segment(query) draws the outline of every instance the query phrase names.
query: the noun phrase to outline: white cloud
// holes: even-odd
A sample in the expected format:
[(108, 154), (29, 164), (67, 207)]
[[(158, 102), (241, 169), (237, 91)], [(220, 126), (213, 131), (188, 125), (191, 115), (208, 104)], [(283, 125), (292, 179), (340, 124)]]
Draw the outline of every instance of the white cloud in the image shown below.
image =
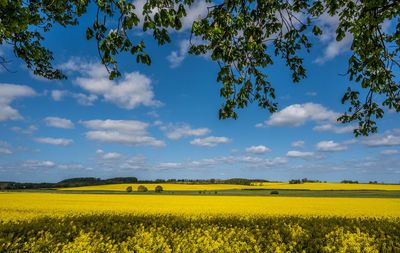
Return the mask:
[(0, 146), (0, 155), (8, 155), (13, 153), (10, 149), (6, 148), (1, 148)]
[(288, 151), (286, 155), (288, 157), (295, 158), (299, 158), (307, 160), (313, 160), (320, 159), (324, 158), (324, 156), (318, 155), (313, 152), (309, 152), (293, 151)]
[(121, 156), (121, 154), (114, 152), (108, 152), (110, 153), (106, 153), (102, 155), (102, 158), (105, 159), (113, 159), (120, 158)]
[(28, 97), (35, 96), (36, 92), (31, 88), (27, 86), (22, 85), (8, 84), (0, 83), (0, 122), (9, 120), (7, 119), (14, 120), (19, 120), (23, 119), (23, 118), (16, 109), (11, 107), (10, 104), (16, 99), (20, 97)]
[(311, 96), (317, 96), (317, 93), (315, 92), (307, 92), (306, 95)]
[(48, 144), (56, 145), (61, 146), (67, 146), (73, 143), (73, 140), (69, 139), (59, 138), (54, 138), (46, 137), (44, 138), (35, 138), (35, 141), (39, 143)]
[(31, 134), (39, 129), (36, 126), (32, 125), (31, 124), (28, 128), (24, 129), (20, 127), (11, 127), (10, 129), (15, 132), (17, 133), (26, 134)]
[(152, 167), (147, 164), (147, 159), (145, 156), (141, 155), (137, 155), (135, 156), (130, 158), (123, 162), (123, 163), (118, 167), (122, 169), (139, 170), (148, 170)]
[(69, 91), (63, 90), (52, 90), (51, 93), (51, 95), (54, 101), (60, 101), (66, 96), (70, 96), (76, 99), (79, 104), (81, 105), (88, 106), (92, 106), (94, 101), (96, 101), (98, 98), (99, 97), (93, 94), (88, 95), (81, 93), (74, 93)]
[(210, 129), (206, 128), (200, 128), (192, 129), (190, 125), (186, 124), (173, 124), (169, 123), (168, 125), (160, 127), (161, 130), (165, 132), (166, 136), (170, 139), (175, 140), (185, 137), (196, 136), (196, 137), (203, 136), (210, 133), (211, 131)]
[(214, 147), (218, 145), (219, 144), (228, 143), (232, 141), (232, 140), (226, 137), (220, 137), (210, 136), (202, 139), (200, 138), (193, 139), (195, 140), (190, 141), (190, 144), (200, 146)]
[(189, 40), (181, 40), (179, 44), (179, 51), (173, 51), (167, 56), (167, 60), (171, 63), (170, 67), (173, 68), (175, 68), (179, 66), (185, 58), (187, 55), (188, 49), (189, 51), (190, 44)]
[(156, 126), (161, 125), (164, 123), (162, 121), (158, 120), (156, 121), (154, 121), (153, 126)]
[(57, 101), (61, 101), (63, 97), (67, 95), (68, 91), (62, 90), (53, 90), (51, 91), (51, 95), (53, 99), (53, 100)]
[(50, 161), (30, 160), (25, 160), (20, 162), (19, 162), (18, 166), (23, 168), (32, 169), (39, 169), (53, 167), (56, 165), (54, 162)]
[[(187, 39), (179, 41), (178, 50), (171, 51), (171, 52), (166, 58), (170, 63), (170, 67), (173, 68), (180, 66), (184, 59), (188, 56), (188, 52), (192, 44), (193, 45), (201, 45), (205, 44), (205, 42), (199, 39), (193, 38), (191, 40), (187, 40)], [(199, 55), (205, 59), (209, 59), (211, 54), (212, 53), (208, 52), (205, 55)]]
[(160, 163), (158, 166), (163, 169), (177, 169), (184, 168), (184, 165), (180, 163), (166, 162), (168, 163)]
[(96, 154), (102, 155), (103, 153), (104, 155), (104, 151), (100, 149), (99, 148), (96, 152)]
[(271, 115), (270, 119), (265, 122), (266, 125), (275, 126), (283, 126), (296, 127), (304, 125), (309, 120), (320, 122), (327, 121), (332, 122), (336, 122), (336, 120), (339, 116), (339, 114), (333, 111), (329, 110), (323, 106), (319, 104), (309, 103), (303, 104), (295, 104), (288, 106), (280, 111), (275, 113)]
[(376, 134), (371, 136), (365, 137), (360, 141), (360, 143), (366, 146), (373, 147), (392, 146), (396, 146), (400, 145), (400, 129), (391, 129), (393, 130), (389, 130), (382, 134)]
[(66, 71), (80, 72), (80, 76), (76, 78), (73, 82), (91, 94), (88, 99), (88, 97), (81, 96), (82, 98), (91, 102), (97, 98), (97, 96), (102, 96), (105, 101), (116, 104), (118, 107), (130, 110), (142, 105), (147, 106), (160, 106), (163, 104), (159, 101), (154, 99), (154, 94), (150, 79), (144, 75), (138, 72), (124, 73), (122, 74), (122, 78), (117, 80), (109, 80), (107, 71), (104, 66), (98, 63), (87, 63), (81, 59), (77, 58), (73, 58), (59, 67)]
[(167, 163), (161, 163), (156, 167), (163, 169), (178, 169), (199, 170), (203, 170), (221, 167), (222, 166), (227, 166), (240, 167), (243, 169), (264, 169), (287, 163), (288, 159), (287, 158), (279, 157), (264, 159), (258, 157), (246, 156), (222, 156), (224, 157), (206, 158), (200, 160), (192, 161), (190, 160), (184, 163), (175, 163), (171, 162)]
[(189, 6), (185, 6), (186, 12), (186, 16), (182, 18), (182, 27), (181, 31), (190, 30), (194, 21), (199, 19), (199, 17), (203, 17), (202, 18), (206, 16), (208, 12), (207, 8), (214, 5), (213, 3), (209, 3), (205, 1), (196, 1)]
[(291, 143), (291, 147), (300, 148), (304, 148), (304, 146), (305, 142), (301, 140), (297, 141)]
[(350, 46), (354, 37), (347, 32), (345, 37), (340, 41), (336, 41), (336, 30), (339, 24), (339, 16), (336, 15), (332, 16), (325, 12), (317, 19), (316, 24), (323, 30), (323, 34), (319, 38), (322, 44), (326, 45), (323, 55), (317, 58), (314, 62), (322, 64), (334, 58), (340, 54), (350, 49)]
[(116, 143), (132, 145), (140, 145), (158, 147), (164, 147), (165, 143), (152, 137), (148, 136), (147, 129), (150, 124), (139, 121), (133, 120), (112, 120), (109, 119), (105, 120), (96, 120), (82, 121), (81, 123), (85, 125), (88, 129), (89, 128), (94, 130), (86, 132), (86, 137), (91, 140), (96, 140), (104, 142)]
[(347, 146), (343, 145), (344, 144), (335, 143), (335, 142), (331, 140), (329, 141), (322, 141), (316, 144), (316, 148), (318, 151), (329, 152), (340, 151), (347, 150)]
[(391, 149), (389, 150), (384, 150), (380, 152), (380, 154), (385, 155), (395, 155), (400, 154), (400, 151), (395, 149)]
[(48, 126), (59, 128), (72, 129), (74, 128), (74, 124), (68, 119), (56, 117), (46, 117), (45, 119), (47, 127)]
[(332, 132), (338, 134), (346, 133), (350, 133), (354, 131), (357, 127), (356, 125), (339, 126), (331, 124), (332, 123), (326, 123), (328, 124), (324, 124), (316, 126), (312, 129), (315, 131), (319, 131), (319, 132), (323, 131), (327, 131)]
[(262, 155), (272, 150), (267, 147), (262, 145), (257, 145), (259, 146), (252, 146), (245, 149), (246, 151), (246, 152), (255, 154), (260, 155)]

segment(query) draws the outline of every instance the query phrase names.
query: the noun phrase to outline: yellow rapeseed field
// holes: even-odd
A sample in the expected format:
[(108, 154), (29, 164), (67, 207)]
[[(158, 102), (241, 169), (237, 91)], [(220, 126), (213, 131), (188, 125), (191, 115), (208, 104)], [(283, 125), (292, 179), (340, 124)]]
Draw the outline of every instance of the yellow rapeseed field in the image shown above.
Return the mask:
[(331, 183), (314, 183), (292, 184), (284, 182), (268, 182), (264, 183), (253, 183), (249, 186), (245, 185), (221, 184), (170, 184), (166, 183), (160, 184), (115, 184), (79, 187), (64, 188), (60, 188), (57, 190), (82, 191), (125, 191), (128, 186), (132, 186), (133, 191), (137, 191), (138, 185), (143, 185), (147, 187), (149, 191), (153, 191), (157, 185), (161, 185), (164, 191), (201, 191), (205, 190), (209, 191), (216, 190), (243, 189), (258, 189), (256, 188), (275, 189), (312, 190), (377, 190), (396, 191), (400, 191), (400, 185), (370, 184), (353, 184)]
[(400, 252), (400, 199), (380, 198), (334, 198), (250, 196), (207, 196), (112, 194), (36, 193), (18, 192), (1, 192), (0, 197), (0, 252), (111, 252), (115, 253), (124, 252), (166, 252), (295, 252), (366, 252), (370, 253), (389, 252)]
[(400, 217), (400, 199), (380, 198), (338, 198), (288, 197), (226, 196), (193, 196), (171, 195), (132, 195), (98, 194), (74, 194), (40, 193), (0, 193), (0, 221), (30, 219), (36, 217), (48, 215), (53, 216), (65, 216), (79, 214), (113, 213), (118, 214), (130, 213), (137, 214), (173, 214), (187, 216), (228, 215), (236, 215), (245, 217), (254, 216), (284, 216), (289, 215), (312, 216), (372, 217)]
[(113, 184), (105, 185), (89, 186), (66, 188), (60, 188), (57, 190), (79, 190), (86, 191), (84, 190), (101, 191), (125, 191), (127, 187), (132, 186), (133, 191), (137, 191), (138, 185), (143, 185), (147, 187), (149, 191), (154, 191), (156, 186), (158, 185), (162, 186), (164, 191), (192, 191), (215, 190), (239, 189), (256, 188), (253, 186), (240, 185), (220, 184), (170, 184), (166, 183), (162, 184), (142, 184)]
[(266, 182), (264, 183), (252, 183), (252, 186), (257, 188), (278, 189), (286, 189), (319, 190), (377, 190), (396, 191), (400, 191), (400, 184), (395, 185), (383, 184), (355, 184), (333, 183), (304, 183), (300, 184), (278, 183), (272, 183)]

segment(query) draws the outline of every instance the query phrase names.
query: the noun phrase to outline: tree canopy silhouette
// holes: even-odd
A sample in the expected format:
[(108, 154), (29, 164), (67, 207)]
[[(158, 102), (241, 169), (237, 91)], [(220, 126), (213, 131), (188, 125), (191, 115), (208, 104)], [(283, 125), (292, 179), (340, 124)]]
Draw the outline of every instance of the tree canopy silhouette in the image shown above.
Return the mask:
[[(220, 65), (217, 80), (221, 85), (220, 94), (225, 101), (219, 111), (219, 119), (238, 118), (237, 110), (244, 108), (250, 103), (255, 103), (272, 113), (277, 110), (274, 85), (268, 80), (268, 66), (274, 64), (274, 57), (279, 57), (291, 71), (293, 82), (297, 82), (306, 77), (306, 70), (303, 65), (302, 49), (309, 52), (312, 46), (310, 37), (322, 35), (325, 31), (314, 22), (323, 15), (337, 16), (339, 20), (336, 30), (336, 40), (340, 41), (347, 37), (352, 38), (351, 55), (348, 60), (347, 74), (349, 82), (341, 102), (349, 104), (348, 110), (337, 120), (343, 123), (358, 122), (359, 127), (354, 130), (355, 135), (367, 135), (377, 131), (376, 119), (383, 118), (384, 108), (400, 112), (400, 86), (396, 74), (399, 68), (400, 26), (397, 19), (400, 13), (400, 2), (395, 0), (360, 1), (344, 0), (271, 0), (227, 0), (214, 3), (209, 0), (204, 0), (210, 4), (207, 15), (193, 21), (191, 36), (201, 43), (191, 44), (189, 53), (197, 55), (208, 55)], [(145, 42), (130, 38), (132, 29), (140, 29), (151, 33), (159, 45), (171, 42), (169, 31), (182, 29), (181, 19), (186, 15), (186, 10), (195, 0), (147, 0), (140, 15), (134, 13), (135, 5), (129, 0), (0, 0), (0, 44), (10, 43), (17, 58), (22, 59), (35, 74), (50, 79), (62, 79), (67, 77), (52, 65), (53, 53), (42, 44), (46, 32), (50, 31), (55, 23), (65, 27), (78, 25), (80, 16), (88, 12), (89, 5), (94, 5), (97, 9), (91, 25), (87, 29), (86, 34), (87, 40), (96, 40), (100, 60), (108, 70), (110, 80), (122, 75), (118, 69), (118, 54), (126, 52), (135, 56), (138, 63), (151, 64), (151, 52), (146, 52)], [(386, 30), (381, 27), (388, 21), (396, 21), (393, 29)], [(0, 55), (0, 64), (7, 69), (8, 59)], [(365, 89), (367, 95), (361, 95), (360, 88)]]

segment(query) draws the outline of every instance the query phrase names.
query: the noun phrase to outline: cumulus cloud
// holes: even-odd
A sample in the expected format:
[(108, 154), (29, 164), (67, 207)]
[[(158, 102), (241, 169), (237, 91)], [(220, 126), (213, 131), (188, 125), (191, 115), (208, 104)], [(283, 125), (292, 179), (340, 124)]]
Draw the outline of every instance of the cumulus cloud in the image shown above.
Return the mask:
[(34, 134), (32, 133), (38, 130), (37, 126), (31, 125), (30, 126), (24, 129), (25, 128), (17, 127), (17, 126), (9, 128), (11, 129), (11, 130), (17, 133), (24, 134)]
[(341, 115), (338, 113), (328, 109), (320, 104), (310, 103), (309, 103), (299, 104), (295, 104), (288, 106), (281, 110), (271, 115), (269, 119), (263, 123), (259, 123), (254, 127), (280, 126), (293, 127), (304, 126), (307, 122), (312, 121), (316, 122), (318, 124), (312, 129), (315, 131), (329, 131), (335, 133), (345, 133), (352, 132), (356, 127), (352, 125), (344, 126), (337, 126), (337, 118)]
[(63, 97), (69, 96), (76, 99), (79, 104), (81, 105), (88, 106), (92, 106), (94, 101), (96, 101), (98, 98), (99, 97), (93, 94), (88, 95), (81, 93), (75, 93), (65, 90), (52, 90), (51, 93), (51, 95), (54, 101), (62, 101), (63, 99)]
[(148, 170), (155, 169), (148, 164), (147, 163), (148, 158), (142, 155), (136, 155), (125, 160), (119, 167), (120, 169), (139, 170)]
[(53, 100), (57, 101), (61, 101), (63, 98), (68, 92), (69, 91), (61, 90), (52, 90), (51, 92), (51, 96), (53, 99)]
[(395, 149), (390, 149), (388, 150), (384, 150), (380, 152), (380, 154), (385, 155), (395, 155), (400, 154), (400, 151)]
[(130, 110), (135, 108), (141, 105), (157, 107), (163, 104), (159, 101), (154, 99), (153, 87), (149, 78), (139, 72), (123, 73), (121, 79), (117, 80), (109, 80), (108, 73), (103, 65), (96, 63), (88, 63), (81, 59), (77, 58), (71, 58), (69, 61), (61, 65), (60, 68), (65, 71), (77, 72), (81, 75), (72, 81), (90, 94), (94, 100), (96, 96), (102, 96), (105, 101), (115, 104), (119, 107)]
[(366, 137), (365, 137), (359, 142), (362, 144), (369, 147), (377, 147), (392, 146), (396, 146), (400, 145), (400, 129), (396, 128), (398, 129), (395, 129), (389, 130), (382, 134), (377, 134)]
[(243, 169), (264, 169), (287, 163), (288, 159), (287, 158), (279, 157), (264, 159), (258, 157), (246, 156), (221, 156), (223, 157), (207, 158), (193, 161), (191, 160), (184, 163), (171, 163), (173, 162), (165, 163), (161, 163), (156, 167), (163, 169), (178, 169), (199, 170), (203, 170), (214, 169), (223, 166), (231, 166), (235, 167), (239, 166)]
[(319, 151), (327, 152), (331, 152), (347, 150), (347, 146), (339, 143), (335, 143), (335, 142), (331, 140), (329, 141), (322, 141), (316, 144), (316, 149)]
[(162, 121), (158, 120), (156, 121), (154, 121), (153, 124), (155, 126), (161, 125), (164, 123)]
[(67, 146), (73, 143), (73, 140), (70, 139), (58, 138), (42, 137), (44, 138), (35, 138), (34, 140), (39, 143), (55, 145), (62, 146)]
[(324, 158), (324, 156), (318, 155), (313, 152), (309, 152), (293, 151), (288, 151), (286, 155), (287, 157), (294, 158), (300, 158), (306, 160), (313, 160), (320, 159)]
[(33, 169), (37, 169), (53, 167), (56, 165), (54, 162), (50, 161), (30, 160), (22, 160), (24, 161), (20, 161), (19, 166), (23, 168)]
[(11, 107), (11, 103), (16, 99), (22, 97), (31, 97), (36, 95), (36, 92), (31, 88), (27, 86), (23, 85), (8, 84), (0, 83), (0, 122), (10, 120), (19, 120), (24, 119), (15, 108)]
[[(337, 36), (336, 34), (336, 30), (339, 24), (340, 19), (341, 18), (337, 15), (332, 16), (325, 12), (316, 20), (316, 25), (318, 26), (323, 30), (323, 34), (319, 38), (321, 44), (325, 45), (324, 51), (322, 55), (313, 61), (320, 64), (322, 64), (333, 59), (337, 56), (345, 52), (350, 50), (353, 39), (353, 35), (349, 33), (346, 33), (344, 38), (340, 41), (335, 40)], [(391, 22), (388, 20), (383, 23), (381, 27), (384, 32), (387, 32), (391, 25)]]
[(304, 146), (305, 142), (301, 140), (297, 141), (291, 143), (291, 147), (300, 148), (304, 148)]
[(98, 120), (80, 121), (84, 126), (93, 130), (86, 132), (86, 138), (92, 140), (98, 140), (96, 141), (115, 143), (131, 145), (138, 145), (158, 147), (164, 147), (165, 145), (164, 141), (158, 140), (148, 135), (147, 129), (150, 124), (139, 121), (133, 120), (112, 120), (108, 119), (106, 120)]
[(0, 155), (8, 155), (14, 153), (10, 148), (11, 148), (11, 145), (8, 143), (4, 141), (0, 141)]
[(120, 154), (115, 152), (111, 152), (105, 153), (103, 150), (99, 149), (96, 152), (96, 154), (100, 156), (101, 159), (108, 160), (113, 160), (121, 158), (123, 156)]
[(231, 139), (226, 137), (222, 137), (208, 136), (210, 137), (202, 138), (197, 138), (191, 141), (190, 140), (190, 144), (200, 146), (214, 147), (218, 145), (218, 144), (229, 143), (233, 140)]
[(186, 124), (173, 124), (169, 123), (169, 124), (165, 126), (161, 126), (160, 128), (165, 134), (169, 139), (176, 140), (181, 138), (184, 137), (197, 136), (195, 137), (203, 136), (210, 133), (211, 131), (210, 129), (206, 128), (197, 128), (193, 129), (190, 125)]
[(167, 56), (167, 60), (170, 62), (170, 66), (171, 68), (175, 68), (179, 66), (185, 58), (187, 54), (188, 50), (190, 46), (189, 40), (181, 40), (179, 44), (179, 51), (173, 51)]
[(74, 127), (74, 125), (71, 120), (63, 118), (55, 117), (46, 117), (45, 120), (47, 126), (55, 127), (58, 128), (73, 129)]
[[(191, 45), (200, 45), (205, 44), (205, 42), (199, 39), (194, 39), (190, 40), (184, 39), (186, 40), (181, 40), (178, 45), (178, 50), (171, 51), (171, 52), (166, 58), (170, 63), (170, 67), (172, 68), (176, 68), (181, 65), (181, 64), (186, 57), (187, 57), (189, 49), (190, 49)], [(210, 54), (208, 51), (205, 55), (201, 55), (202, 58), (208, 59)]]
[(323, 34), (319, 38), (322, 44), (326, 46), (322, 55), (323, 56), (318, 57), (314, 62), (322, 64), (334, 58), (340, 54), (350, 49), (350, 46), (352, 42), (353, 38), (351, 34), (347, 33), (345, 37), (340, 41), (336, 41), (336, 30), (339, 24), (339, 16), (336, 15), (332, 16), (325, 12), (316, 20), (316, 24), (323, 30)]
[(8, 155), (13, 153), (10, 149), (6, 148), (0, 147), (0, 155)]
[(303, 104), (294, 104), (287, 107), (278, 112), (271, 115), (270, 119), (265, 122), (267, 125), (274, 126), (283, 126), (296, 127), (304, 125), (306, 122), (311, 120), (319, 122), (324, 121), (336, 122), (336, 120), (339, 116), (339, 114), (333, 111), (329, 110), (323, 106), (319, 104), (309, 103)]
[(246, 151), (246, 152), (259, 155), (262, 155), (272, 150), (267, 147), (262, 145), (257, 145), (259, 146), (252, 146), (245, 149)]
[(320, 131), (318, 132), (325, 131), (331, 132), (339, 134), (346, 133), (350, 133), (354, 131), (357, 127), (356, 125), (339, 126), (329, 123), (325, 124), (324, 124), (316, 126), (312, 129), (315, 131)]
[(184, 165), (181, 163), (167, 162), (165, 163), (159, 163), (158, 166), (160, 169), (179, 169), (184, 168)]

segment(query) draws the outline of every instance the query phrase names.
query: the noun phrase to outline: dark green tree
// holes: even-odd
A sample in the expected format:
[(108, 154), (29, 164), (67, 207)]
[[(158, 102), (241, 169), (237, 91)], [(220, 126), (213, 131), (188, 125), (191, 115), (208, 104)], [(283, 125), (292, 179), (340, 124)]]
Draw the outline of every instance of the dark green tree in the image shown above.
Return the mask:
[(147, 187), (146, 187), (143, 185), (139, 185), (137, 191), (140, 192), (147, 192), (148, 191)]
[(133, 188), (132, 190), (132, 186), (128, 186), (126, 189), (127, 192), (132, 192)]
[[(274, 87), (268, 80), (268, 66), (274, 64), (274, 56), (281, 59), (291, 71), (293, 82), (297, 82), (306, 77), (306, 70), (303, 65), (302, 50), (309, 52), (312, 45), (310, 37), (322, 35), (324, 31), (313, 22), (324, 14), (339, 17), (339, 23), (336, 29), (336, 41), (342, 41), (346, 35), (353, 38), (351, 46), (352, 53), (348, 61), (347, 75), (350, 81), (341, 102), (350, 104), (347, 110), (338, 120), (344, 123), (356, 121), (360, 126), (354, 130), (355, 135), (366, 135), (378, 131), (375, 120), (383, 117), (385, 107), (400, 112), (400, 85), (395, 71), (399, 69), (400, 29), (398, 18), (400, 11), (400, 2), (396, 0), (361, 1), (343, 0), (276, 0), (272, 1), (250, 0), (225, 0), (208, 8), (208, 14), (193, 23), (191, 35), (204, 43), (190, 46), (189, 53), (199, 55), (210, 53), (212, 60), (217, 62), (220, 68), (217, 79), (221, 85), (220, 94), (225, 101), (218, 113), (221, 119), (238, 117), (237, 110), (245, 108), (249, 103), (255, 103), (272, 113), (277, 110)], [(93, 5), (98, 9), (92, 23), (87, 29), (85, 37), (96, 41), (101, 61), (109, 72), (109, 78), (113, 79), (121, 75), (118, 69), (117, 55), (126, 52), (135, 56), (138, 63), (151, 64), (150, 55), (145, 51), (145, 41), (131, 38), (129, 31), (137, 28), (152, 32), (154, 38), (160, 46), (171, 41), (167, 28), (178, 30), (182, 27), (181, 18), (186, 15), (186, 10), (195, 0), (147, 0), (143, 8), (143, 18), (142, 23), (133, 11), (135, 7), (130, 0), (0, 0), (0, 45), (7, 43), (11, 45), (16, 56), (26, 62), (28, 68), (33, 70), (34, 74), (50, 79), (61, 79), (67, 77), (59, 70), (54, 68), (51, 62), (53, 58), (52, 52), (41, 44), (45, 33), (51, 30), (53, 25), (71, 26), (79, 24), (79, 17), (86, 13), (89, 5)], [(392, 21), (396, 23), (395, 28), (388, 31), (383, 31), (382, 26), (385, 21)], [(0, 64), (7, 69), (8, 59), (0, 56)], [(360, 95), (363, 89), (367, 95)]]
[(163, 191), (163, 187), (161, 185), (157, 185), (155, 188), (155, 192), (159, 193)]

